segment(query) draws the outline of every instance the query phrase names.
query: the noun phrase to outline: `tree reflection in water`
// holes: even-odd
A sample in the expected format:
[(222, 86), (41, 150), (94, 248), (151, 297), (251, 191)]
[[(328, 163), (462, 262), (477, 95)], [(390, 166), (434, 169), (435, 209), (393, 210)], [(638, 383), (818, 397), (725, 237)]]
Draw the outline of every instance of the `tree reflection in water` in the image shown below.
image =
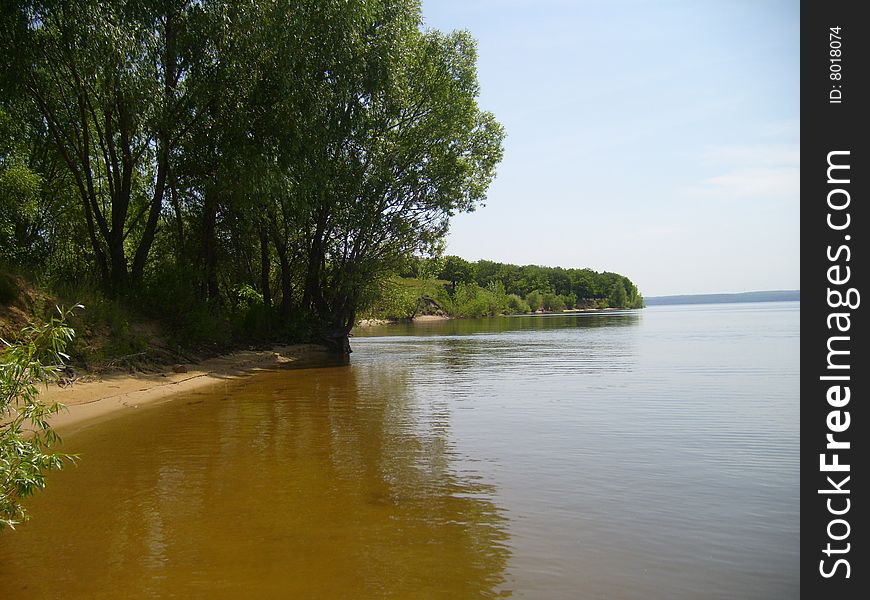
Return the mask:
[[(508, 596), (506, 566), (511, 553), (505, 516), (495, 501), (496, 489), (474, 473), (456, 471), (448, 407), (440, 400), (414, 397), (409, 369), (393, 364), (358, 369), (345, 365), (267, 373), (178, 398), (175, 402), (121, 417), (67, 436), (67, 450), (83, 455), (78, 468), (56, 474), (47, 491), (32, 502), (33, 521), (14, 534), (0, 537), (0, 573), (7, 598), (62, 594), (66, 597), (201, 595), (212, 597), (440, 597), (459, 598)], [(44, 558), (47, 547), (63, 556), (64, 569), (53, 569)]]

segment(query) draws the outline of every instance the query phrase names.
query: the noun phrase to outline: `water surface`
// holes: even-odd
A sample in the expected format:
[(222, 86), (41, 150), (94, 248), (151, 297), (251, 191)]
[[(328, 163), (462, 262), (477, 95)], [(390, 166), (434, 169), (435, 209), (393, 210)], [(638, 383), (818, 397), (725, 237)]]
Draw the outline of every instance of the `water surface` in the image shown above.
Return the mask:
[(4, 598), (178, 597), (347, 598), (786, 598), (798, 596), (799, 303), (657, 307), (635, 312), (455, 321), (381, 327), (358, 332), (349, 364), (266, 373), (222, 384), (65, 434), (66, 450), (81, 454), (80, 466), (52, 475), (48, 489), (31, 502), (32, 521), (13, 533), (0, 533), (0, 590)]

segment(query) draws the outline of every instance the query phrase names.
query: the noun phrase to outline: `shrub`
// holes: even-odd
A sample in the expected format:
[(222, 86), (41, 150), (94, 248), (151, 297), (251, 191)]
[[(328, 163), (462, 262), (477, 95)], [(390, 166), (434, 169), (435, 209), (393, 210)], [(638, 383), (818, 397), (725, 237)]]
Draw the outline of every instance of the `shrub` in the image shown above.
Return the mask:
[(524, 314), (530, 312), (530, 305), (516, 294), (509, 294), (507, 297), (507, 307), (510, 313), (515, 314)]
[(543, 308), (548, 311), (552, 311), (557, 312), (565, 309), (565, 303), (562, 296), (551, 293), (543, 294)]
[(399, 279), (391, 278), (382, 281), (368, 304), (359, 314), (359, 318), (398, 319), (410, 319), (416, 314), (419, 300), (423, 293), (421, 287), (412, 279), (409, 283)]
[(527, 295), (525, 299), (530, 308), (531, 312), (536, 312), (542, 307), (543, 303), (543, 295), (538, 291), (536, 290), (531, 292)]
[(79, 305), (68, 311), (58, 310), (58, 316), (51, 318), (45, 325), (30, 325), (21, 331), (16, 342), (3, 342), (4, 347), (0, 352), (0, 448), (0, 528), (11, 527), (27, 519), (27, 512), (20, 501), (45, 487), (45, 477), (48, 470), (62, 468), (64, 460), (74, 457), (47, 451), (59, 441), (59, 437), (49, 425), (47, 419), (63, 407), (57, 403), (47, 404), (39, 399), (37, 384), (56, 380), (68, 357), (64, 351), (74, 336), (74, 331), (66, 325), (66, 320)]

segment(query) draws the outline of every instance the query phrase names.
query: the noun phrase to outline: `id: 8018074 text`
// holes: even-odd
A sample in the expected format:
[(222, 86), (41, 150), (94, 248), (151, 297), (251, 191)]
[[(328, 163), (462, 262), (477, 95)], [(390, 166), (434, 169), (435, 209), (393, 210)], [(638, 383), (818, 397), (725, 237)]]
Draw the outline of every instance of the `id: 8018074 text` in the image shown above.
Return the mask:
[(843, 44), (842, 36), (840, 34), (842, 26), (829, 27), (829, 78), (831, 81), (831, 88), (829, 92), (829, 103), (834, 104), (838, 104), (842, 103), (843, 97), (843, 52), (842, 48)]

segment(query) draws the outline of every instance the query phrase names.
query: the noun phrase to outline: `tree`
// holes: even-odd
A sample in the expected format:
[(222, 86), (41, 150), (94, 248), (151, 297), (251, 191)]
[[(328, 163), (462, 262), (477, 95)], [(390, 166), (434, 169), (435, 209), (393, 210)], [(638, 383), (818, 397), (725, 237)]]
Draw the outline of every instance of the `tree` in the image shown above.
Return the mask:
[(608, 305), (615, 308), (625, 308), (628, 304), (628, 296), (622, 281), (615, 281), (610, 288), (607, 299)]
[(28, 271), (38, 269), (63, 245), (74, 241), (66, 238), (73, 237), (68, 221), (68, 200), (73, 197), (70, 180), (63, 165), (54, 151), (38, 116), (26, 100), (16, 92), (14, 83), (5, 78), (0, 71), (0, 264), (15, 265)]
[(516, 294), (507, 294), (507, 308), (510, 312), (515, 314), (520, 313), (528, 313), (530, 310), (530, 305)]
[(474, 274), (476, 282), (479, 286), (484, 287), (500, 279), (501, 271), (503, 264), (487, 260), (479, 260), (474, 265)]
[[(291, 191), (301, 200), (293, 214), (304, 233), (307, 262), (301, 307), (314, 315), (321, 338), (347, 350), (347, 337), (367, 288), (400, 266), (408, 255), (429, 253), (440, 244), (452, 214), (472, 210), (482, 201), (502, 154), (503, 131), (492, 115), (477, 108), (476, 53), (474, 40), (465, 32), (420, 31), (421, 19), (417, 2), (405, 1), (397, 3), (369, 3), (362, 19), (348, 22), (343, 8), (340, 12), (345, 31), (326, 69), (319, 70), (318, 91), (302, 133), (305, 160), (299, 161)], [(351, 53), (344, 64), (338, 58)]]
[(196, 47), (185, 35), (186, 20), (198, 11), (194, 2), (141, 3), (84, 1), (72, 3), (51, 0), (40, 2), (22, 2), (17, 9), (12, 40), (18, 60), (10, 67), (45, 122), (51, 140), (68, 168), (78, 191), (97, 268), (106, 289), (115, 295), (126, 293), (130, 283), (140, 281), (155, 237), (170, 172), (170, 153), (186, 123), (185, 71), (195, 62)]
[[(107, 1), (24, 0), (3, 4), (0, 25), (1, 134), (14, 129), (13, 151), (0, 138), (0, 194), (7, 202), (0, 212), (0, 233), (5, 261), (16, 263), (30, 241), (56, 263), (84, 265), (108, 293), (183, 325), (191, 311), (219, 323), (238, 308), (233, 290), (252, 288), (270, 310), (263, 311), (271, 333), (328, 342), (345, 351), (357, 309), (414, 257), (441, 256), (450, 217), (481, 205), (502, 155), (503, 130), (494, 117), (477, 106), (476, 42), (465, 32), (424, 31), (418, 0), (213, 0)], [(497, 268), (488, 282), (515, 287), (519, 270)], [(21, 127), (5, 127), (12, 106), (25, 117)], [(464, 272), (457, 274), (452, 286), (473, 278), (473, 266), (462, 260)], [(50, 148), (43, 162), (28, 160), (35, 149)], [(64, 257), (54, 250), (70, 231)], [(34, 269), (51, 270), (33, 257)]]
[(548, 311), (552, 311), (556, 312), (564, 310), (565, 306), (564, 300), (561, 296), (551, 292), (549, 292), (543, 295), (543, 308)]
[(573, 309), (577, 307), (577, 299), (576, 295), (573, 292), (562, 295), (564, 303), (567, 308)]
[(536, 290), (528, 293), (525, 299), (528, 304), (530, 308), (531, 312), (537, 312), (543, 305), (543, 296), (540, 291)]
[(455, 294), (457, 283), (470, 283), (474, 281), (474, 265), (463, 259), (457, 256), (446, 256), (443, 262), (443, 266), (439, 274), (439, 278), (449, 281), (451, 286), (451, 292)]
[(67, 455), (47, 451), (60, 440), (46, 419), (61, 409), (58, 403), (47, 404), (39, 399), (37, 383), (49, 383), (57, 378), (67, 357), (64, 350), (74, 336), (74, 331), (66, 325), (66, 319), (77, 306), (69, 311), (58, 310), (59, 315), (43, 325), (25, 327), (17, 340), (11, 343), (1, 339), (4, 346), (0, 352), (0, 441), (0, 530), (5, 526), (13, 527), (28, 517), (21, 503), (22, 499), (45, 487), (45, 476), (48, 470), (62, 467)]

